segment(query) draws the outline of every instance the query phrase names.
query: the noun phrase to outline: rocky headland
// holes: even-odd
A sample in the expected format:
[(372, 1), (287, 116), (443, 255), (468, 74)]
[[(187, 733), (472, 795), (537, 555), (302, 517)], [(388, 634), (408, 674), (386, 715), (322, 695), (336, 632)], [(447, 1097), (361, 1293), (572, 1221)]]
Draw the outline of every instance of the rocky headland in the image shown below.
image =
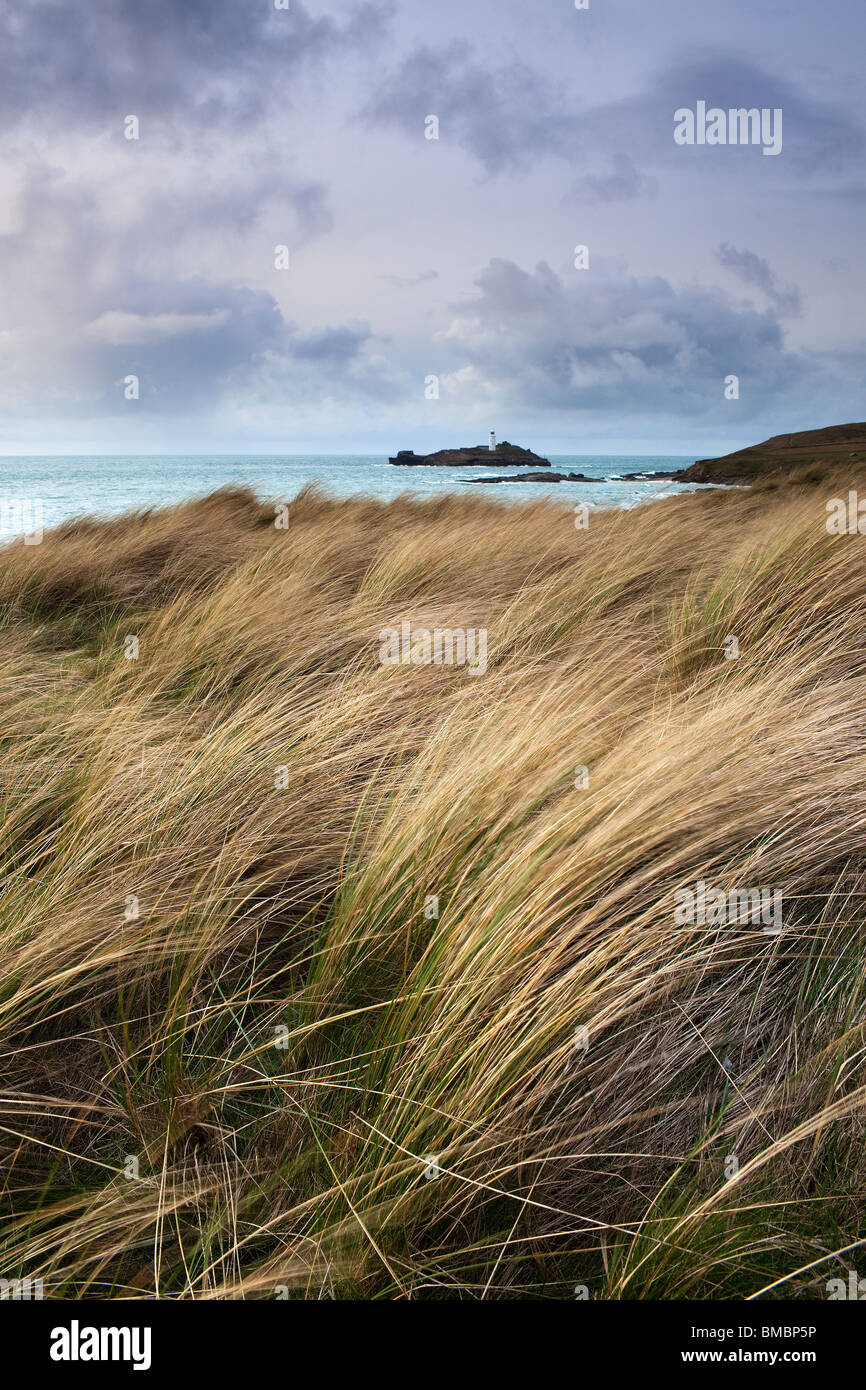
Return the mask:
[(679, 475), (681, 481), (720, 484), (744, 484), (775, 475), (780, 480), (802, 469), (812, 467), (828, 468), (852, 460), (866, 461), (866, 423), (851, 423), (771, 437), (762, 443), (739, 450), (718, 458), (698, 460)]

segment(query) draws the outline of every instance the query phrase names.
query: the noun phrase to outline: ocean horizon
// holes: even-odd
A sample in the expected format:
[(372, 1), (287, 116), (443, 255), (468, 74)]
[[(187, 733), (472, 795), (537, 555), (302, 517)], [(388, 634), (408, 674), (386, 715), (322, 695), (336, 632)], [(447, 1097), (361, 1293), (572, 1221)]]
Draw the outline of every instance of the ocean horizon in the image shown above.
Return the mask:
[[(628, 508), (696, 487), (659, 478), (636, 482), (617, 476), (633, 472), (659, 473), (688, 466), (694, 457), (669, 455), (549, 455), (553, 472), (581, 472), (599, 481), (587, 483), (488, 483), (462, 480), (482, 477), (481, 469), (470, 467), (396, 467), (383, 455), (315, 454), (283, 455), (228, 454), (128, 455), (10, 455), (0, 458), (0, 500), (5, 536), (30, 529), (33, 509), (38, 507), (42, 526), (48, 529), (72, 518), (87, 516), (108, 517), (130, 510), (171, 506), (229, 485), (251, 487), (261, 498), (290, 502), (303, 487), (314, 483), (339, 499), (366, 494), (388, 502), (405, 493), (426, 499), (447, 492), (477, 492), (514, 502), (546, 496), (602, 507)], [(24, 518), (18, 529), (8, 518)], [(500, 474), (507, 470), (499, 466), (491, 471)], [(527, 470), (518, 466), (515, 475)]]

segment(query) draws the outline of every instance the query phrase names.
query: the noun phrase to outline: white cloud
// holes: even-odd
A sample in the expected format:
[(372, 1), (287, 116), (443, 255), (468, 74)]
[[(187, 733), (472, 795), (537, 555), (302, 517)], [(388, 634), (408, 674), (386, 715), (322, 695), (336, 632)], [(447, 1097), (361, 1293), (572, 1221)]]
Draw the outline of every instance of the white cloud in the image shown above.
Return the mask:
[(216, 309), (206, 313), (188, 313), (137, 314), (116, 310), (105, 312), (86, 326), (85, 332), (90, 339), (103, 344), (116, 345), (149, 345), (182, 335), (211, 330), (224, 326), (230, 318), (229, 309)]

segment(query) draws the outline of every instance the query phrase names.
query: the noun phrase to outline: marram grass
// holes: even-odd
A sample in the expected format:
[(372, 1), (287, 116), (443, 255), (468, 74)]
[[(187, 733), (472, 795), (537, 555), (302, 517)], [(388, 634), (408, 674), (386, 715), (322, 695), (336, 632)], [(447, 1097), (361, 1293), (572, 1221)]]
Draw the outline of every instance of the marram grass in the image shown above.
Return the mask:
[[(585, 531), (560, 504), (505, 506), (486, 498), (337, 502), (308, 489), (291, 505), (288, 531), (274, 527), (274, 508), (234, 489), (170, 510), (74, 524), (0, 552), (0, 795), (2, 802), (0, 1037), (1, 1276), (44, 1280), (46, 1296), (73, 1298), (815, 1298), (863, 1256), (866, 914), (866, 540), (826, 533), (827, 481), (783, 489), (683, 496), (626, 513), (594, 513)], [(380, 630), (403, 623), (488, 630), (488, 671), (378, 663)], [(783, 891), (784, 925), (675, 923), (674, 894), (700, 880), (723, 890), (749, 884)]]

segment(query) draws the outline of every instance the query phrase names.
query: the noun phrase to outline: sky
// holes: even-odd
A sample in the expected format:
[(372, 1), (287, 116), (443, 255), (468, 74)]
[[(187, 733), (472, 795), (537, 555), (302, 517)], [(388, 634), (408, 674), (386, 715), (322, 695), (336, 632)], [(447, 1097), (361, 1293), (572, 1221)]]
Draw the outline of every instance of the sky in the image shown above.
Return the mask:
[[(0, 453), (395, 453), (506, 438), (544, 452), (711, 456), (782, 432), (865, 419), (866, 281), (862, 267), (866, 210), (866, 4), (853, 0), (587, 0), (382, 0), (4, 0), (0, 35)], [(782, 150), (769, 156), (761, 144), (676, 143), (676, 112), (709, 108), (781, 111)]]

